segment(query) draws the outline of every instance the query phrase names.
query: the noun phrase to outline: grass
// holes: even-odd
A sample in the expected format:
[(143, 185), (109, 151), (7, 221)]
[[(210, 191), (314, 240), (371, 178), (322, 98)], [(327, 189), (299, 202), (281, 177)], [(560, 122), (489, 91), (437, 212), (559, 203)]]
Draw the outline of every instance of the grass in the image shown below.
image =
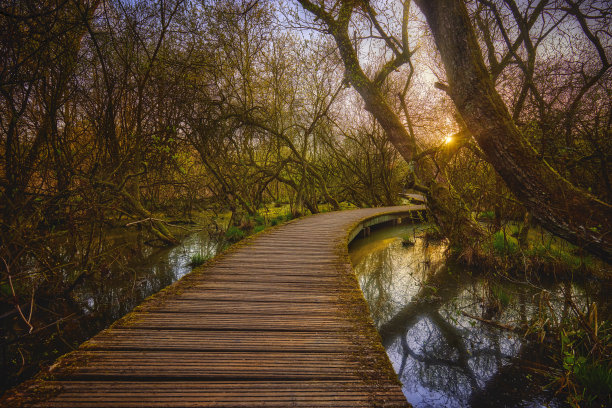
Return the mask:
[(561, 350), (564, 373), (562, 377), (557, 379), (569, 392), (568, 401), (572, 406), (612, 406), (612, 362), (610, 357), (612, 350), (612, 328), (607, 320), (598, 322), (596, 316), (596, 308), (593, 308), (589, 314), (588, 330), (584, 330), (584, 324), (574, 328), (570, 331), (561, 331)]
[(601, 363), (594, 363), (584, 359), (574, 369), (574, 374), (577, 380), (587, 391), (589, 395), (606, 396), (612, 395), (612, 369), (606, 365)]
[[(229, 243), (235, 243), (247, 236), (253, 233), (257, 233), (262, 231), (269, 227), (281, 224), (292, 219), (293, 217), (289, 211), (289, 205), (283, 205), (281, 206), (273, 206), (269, 208), (264, 208), (260, 209), (260, 213), (252, 216), (247, 216), (243, 221), (241, 226), (229, 226), (225, 232), (225, 237)], [(230, 219), (230, 214), (223, 214), (220, 218), (223, 220)]]
[(592, 262), (592, 258), (588, 257), (582, 257), (574, 254), (567, 250), (542, 244), (534, 244), (525, 252), (529, 256), (538, 259), (544, 263), (554, 264), (563, 266), (573, 271), (581, 268), (584, 266), (590, 266)]
[(504, 308), (509, 305), (512, 299), (512, 298), (511, 294), (506, 291), (501, 285), (493, 285), (491, 289), (491, 291), (496, 300), (500, 303), (500, 307), (501, 306)]
[(211, 258), (210, 255), (206, 255), (199, 253), (191, 256), (189, 264), (192, 267), (196, 267), (201, 265)]
[(502, 231), (497, 231), (493, 236), (492, 242), (492, 246), (495, 253), (499, 255), (510, 255), (516, 253), (519, 247), (517, 239), (507, 234)]
[(225, 237), (230, 241), (233, 242), (237, 242), (246, 236), (246, 232), (241, 229), (240, 228), (235, 226), (232, 226), (227, 229), (225, 233)]
[(482, 220), (486, 220), (490, 221), (495, 219), (495, 215), (494, 211), (483, 211), (485, 212), (480, 212), (477, 217), (477, 218)]

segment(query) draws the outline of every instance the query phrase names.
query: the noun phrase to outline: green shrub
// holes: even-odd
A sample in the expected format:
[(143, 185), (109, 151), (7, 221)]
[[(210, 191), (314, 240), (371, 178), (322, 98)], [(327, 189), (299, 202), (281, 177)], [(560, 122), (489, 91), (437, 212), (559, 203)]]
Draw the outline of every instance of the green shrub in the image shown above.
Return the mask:
[(494, 285), (491, 289), (492, 292), (495, 297), (499, 302), (499, 304), (503, 307), (507, 307), (510, 302), (512, 298), (512, 297), (502, 286)]
[(588, 265), (592, 260), (589, 258), (583, 258), (561, 249), (543, 245), (544, 244), (535, 244), (527, 253), (528, 255), (540, 259), (544, 262), (555, 262), (574, 270), (578, 269), (584, 265)]
[(234, 226), (230, 226), (225, 233), (225, 237), (230, 241), (232, 242), (236, 242), (240, 240), (246, 236), (245, 232), (239, 228)]
[(257, 225), (264, 225), (266, 222), (264, 217), (260, 215), (257, 215), (253, 217)]
[(585, 359), (581, 359), (580, 363), (574, 367), (574, 373), (579, 383), (587, 390), (589, 395), (608, 396), (612, 393), (612, 369), (601, 363), (592, 363)]
[(493, 220), (495, 219), (495, 215), (494, 211), (485, 211), (480, 213), (479, 213), (478, 217), (479, 219), (488, 220)]
[(278, 215), (270, 220), (270, 225), (274, 226), (290, 220), (294, 217), (290, 214), (292, 213), (286, 213), (288, 214), (284, 214)]
[[(575, 406), (584, 406), (581, 404), (586, 402), (585, 406), (612, 406), (612, 368), (610, 360), (612, 334), (610, 330), (610, 324), (606, 319), (597, 324), (596, 308), (589, 313), (589, 322), (590, 330), (586, 331), (581, 328), (576, 328), (570, 331), (561, 331), (560, 336), (561, 344), (562, 364), (564, 371), (564, 377), (563, 381), (576, 384), (570, 390), (568, 401)], [(593, 347), (594, 340), (598, 343), (600, 347)]]
[(513, 237), (508, 235), (504, 236), (504, 233), (501, 231), (497, 231), (493, 236), (493, 240), (492, 244), (495, 252), (501, 255), (511, 254), (516, 252), (519, 247), (517, 239)]
[(255, 226), (255, 227), (253, 231), (255, 233), (257, 233), (264, 230), (266, 227), (266, 225), (259, 225)]
[(210, 255), (206, 255), (199, 253), (200, 254), (195, 254), (191, 256), (189, 264), (190, 266), (195, 267), (201, 265), (210, 259)]

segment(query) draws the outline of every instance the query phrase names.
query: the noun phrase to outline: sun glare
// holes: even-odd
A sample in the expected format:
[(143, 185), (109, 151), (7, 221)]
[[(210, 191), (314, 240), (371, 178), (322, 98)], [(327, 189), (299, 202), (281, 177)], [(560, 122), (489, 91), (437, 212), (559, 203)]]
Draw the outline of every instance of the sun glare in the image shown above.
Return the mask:
[(451, 136), (446, 136), (444, 140), (444, 143), (447, 144), (451, 143), (453, 139), (452, 138)]

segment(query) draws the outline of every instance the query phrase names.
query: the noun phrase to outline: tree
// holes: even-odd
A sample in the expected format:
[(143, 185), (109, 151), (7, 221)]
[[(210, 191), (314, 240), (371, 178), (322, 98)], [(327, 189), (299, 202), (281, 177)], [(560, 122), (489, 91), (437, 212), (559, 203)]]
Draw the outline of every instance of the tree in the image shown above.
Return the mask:
[[(485, 66), (474, 30), (464, 3), (458, 0), (415, 1), (425, 15), (431, 29), (446, 70), (449, 86), (440, 85), (449, 93), (469, 132), (482, 150), (488, 162), (492, 165), (511, 191), (541, 225), (557, 235), (609, 261), (612, 259), (612, 238), (607, 229), (610, 224), (612, 213), (610, 205), (575, 187), (539, 158), (536, 152), (526, 141), (519, 131), (501, 98)], [(324, 3), (299, 0), (303, 7), (315, 16), (323, 30), (333, 36), (344, 64), (346, 78), (362, 97), (367, 108), (380, 123), (391, 141), (406, 161), (413, 162), (423, 154), (381, 90), (381, 85), (391, 72), (410, 62), (411, 52), (408, 42), (407, 24), (410, 1), (403, 1), (404, 14), (402, 21), (401, 39), (393, 37), (378, 20), (377, 14), (369, 3), (347, 0), (327, 9)], [(453, 216), (457, 203), (450, 199), (445, 184), (432, 181), (432, 172), (438, 172), (425, 162), (422, 169), (429, 178), (427, 188), (421, 189), (431, 197), (430, 209), (451, 240), (464, 239), (479, 234), (479, 228), (473, 224), (459, 204), (460, 217)], [(351, 19), (356, 12), (367, 18), (378, 39), (382, 39), (392, 55), (378, 72), (370, 78), (361, 67), (355, 43), (348, 32)]]
[(521, 134), (497, 91), (486, 67), (465, 4), (458, 0), (415, 0), (425, 15), (444, 63), (449, 84), (448, 91), (469, 130), (492, 165), (512, 192), (540, 224), (553, 233), (601, 257), (608, 262), (612, 261), (612, 237), (608, 228), (612, 223), (612, 206), (577, 188), (556, 172), (545, 162), (540, 159), (536, 151)]

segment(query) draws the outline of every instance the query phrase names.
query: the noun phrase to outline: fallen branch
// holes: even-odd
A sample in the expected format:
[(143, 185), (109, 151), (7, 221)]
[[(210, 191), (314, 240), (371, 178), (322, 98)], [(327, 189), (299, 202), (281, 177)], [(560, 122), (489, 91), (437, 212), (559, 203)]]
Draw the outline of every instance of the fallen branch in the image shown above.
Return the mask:
[(166, 222), (162, 220), (157, 218), (150, 217), (148, 218), (147, 218), (129, 223), (125, 225), (126, 227), (129, 226), (139, 224), (145, 222), (153, 222), (151, 221)]
[(162, 223), (166, 225), (170, 225), (170, 226), (184, 230), (188, 232), (192, 232), (193, 231), (189, 229), (158, 218), (149, 217), (144, 219), (125, 224), (126, 227), (142, 223), (147, 222), (147, 221), (152, 223), (154, 221)]
[(490, 320), (475, 316), (462, 311), (461, 313), (465, 316), (470, 318), (481, 322), (498, 328), (510, 331), (516, 332), (519, 331), (515, 327)]

